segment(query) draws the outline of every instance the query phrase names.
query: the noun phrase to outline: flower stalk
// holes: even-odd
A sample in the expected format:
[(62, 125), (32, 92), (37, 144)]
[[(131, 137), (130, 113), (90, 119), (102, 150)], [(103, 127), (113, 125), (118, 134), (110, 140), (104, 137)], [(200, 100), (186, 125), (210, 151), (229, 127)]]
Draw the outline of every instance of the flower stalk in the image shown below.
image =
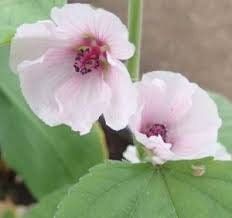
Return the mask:
[(143, 0), (129, 0), (128, 7), (128, 20), (129, 38), (130, 42), (132, 42), (135, 46), (136, 47), (135, 54), (132, 58), (128, 60), (127, 67), (133, 81), (135, 81), (139, 80), (140, 76), (140, 66), (141, 46), (142, 30), (143, 10)]

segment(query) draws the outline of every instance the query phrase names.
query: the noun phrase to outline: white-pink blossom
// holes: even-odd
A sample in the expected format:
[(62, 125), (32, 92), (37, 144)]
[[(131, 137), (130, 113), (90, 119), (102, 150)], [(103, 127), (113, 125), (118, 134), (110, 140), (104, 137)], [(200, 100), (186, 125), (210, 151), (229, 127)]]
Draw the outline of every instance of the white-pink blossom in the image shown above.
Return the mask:
[(139, 158), (137, 152), (138, 154), (136, 147), (131, 145), (129, 145), (123, 154), (123, 157), (128, 161), (135, 164), (135, 163), (139, 163), (141, 162)]
[(107, 125), (116, 130), (124, 128), (128, 123), (129, 118), (133, 112), (136, 104), (135, 99), (135, 93), (127, 69), (121, 61), (130, 58), (134, 52), (134, 47), (128, 40), (128, 31), (117, 16), (102, 9), (96, 9), (86, 4), (68, 4), (61, 8), (53, 8), (51, 12), (51, 20), (40, 21), (33, 24), (24, 24), (19, 27), (12, 41), (10, 62), (12, 70), (19, 75), (22, 90), (27, 102), (35, 114), (48, 124), (52, 126), (62, 124), (67, 124), (74, 130), (84, 134), (89, 132), (93, 123), (97, 120), (102, 113), (104, 115)]
[(218, 135), (218, 131), (221, 125), (221, 120), (218, 114), (216, 105), (206, 92), (194, 83), (190, 83), (185, 77), (177, 73), (161, 71), (147, 73), (143, 76), (142, 81), (135, 84), (138, 91), (138, 108), (136, 113), (132, 117), (129, 125), (138, 142), (145, 146), (152, 155), (152, 162), (161, 164), (168, 160), (193, 159), (197, 159), (209, 156), (213, 156), (219, 159), (223, 157), (226, 151), (220, 148), (221, 152), (218, 152), (219, 146), (217, 142)]

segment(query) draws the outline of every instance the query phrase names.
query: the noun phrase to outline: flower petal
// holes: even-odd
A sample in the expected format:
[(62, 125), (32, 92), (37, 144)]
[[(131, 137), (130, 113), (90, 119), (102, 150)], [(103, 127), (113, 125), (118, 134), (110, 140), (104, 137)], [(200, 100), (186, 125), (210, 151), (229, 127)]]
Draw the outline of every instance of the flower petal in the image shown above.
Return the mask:
[(54, 7), (51, 12), (51, 17), (54, 22), (55, 22), (59, 29), (60, 30), (65, 32), (65, 35), (70, 37), (74, 39), (76, 37), (78, 42), (79, 38), (85, 36), (83, 35), (89, 33), (89, 27), (88, 23), (91, 21), (95, 11), (89, 4), (85, 4), (75, 3), (73, 4), (65, 4), (62, 8)]
[(141, 117), (140, 130), (144, 128), (154, 122), (157, 123), (161, 123), (165, 122), (166, 116), (165, 111), (166, 107), (166, 103), (165, 99), (166, 95), (166, 84), (161, 80), (157, 79), (153, 79), (153, 80), (148, 83), (149, 82), (139, 82), (135, 84), (136, 87), (139, 93), (138, 96), (138, 105), (141, 107), (137, 109), (142, 111), (141, 112), (137, 111), (137, 116), (141, 113)]
[(79, 40), (77, 37), (89, 36), (94, 37), (99, 40), (107, 44), (109, 48), (108, 48), (111, 54), (114, 58), (124, 60), (130, 58), (134, 53), (135, 48), (133, 44), (128, 41), (128, 31), (125, 25), (121, 21), (118, 17), (111, 13), (102, 9), (95, 9), (87, 4), (77, 4), (68, 4), (61, 8), (54, 8), (52, 11), (51, 16), (55, 23), (62, 29), (71, 37), (78, 42)]
[(180, 155), (187, 155), (191, 156), (191, 154), (196, 154), (195, 156), (201, 157), (213, 155), (215, 152), (215, 146), (213, 146), (217, 140), (218, 135), (218, 131), (221, 125), (221, 120), (218, 114), (217, 107), (213, 100), (209, 96), (205, 91), (198, 87), (192, 97), (192, 107), (181, 121), (177, 123), (175, 127), (171, 130), (171, 134), (175, 139), (174, 152)]
[(92, 26), (91, 30), (94, 35), (99, 39), (107, 43), (108, 47), (109, 45), (110, 53), (113, 58), (117, 59), (124, 60), (128, 59), (134, 55), (135, 49), (134, 45), (128, 41), (128, 32), (127, 28), (121, 21), (117, 16), (110, 12), (106, 11), (102, 9), (96, 9), (96, 14), (93, 21), (91, 22)]
[(173, 160), (174, 154), (170, 149), (169, 145), (171, 144), (163, 144), (167, 146), (163, 146), (161, 145), (157, 147), (153, 150), (154, 156), (152, 158), (152, 163), (155, 164), (163, 164), (167, 161), (169, 160)]
[(131, 145), (129, 145), (126, 150), (123, 154), (123, 157), (127, 160), (132, 163), (139, 163), (141, 162), (139, 158), (138, 159), (137, 151), (136, 147)]
[(38, 59), (34, 61), (25, 61), (18, 66), (22, 92), (32, 110), (39, 118), (49, 125), (53, 126), (61, 123), (59, 119), (60, 109), (55, 99), (55, 91), (64, 83), (71, 77), (76, 73), (73, 67), (73, 61), (75, 57), (72, 52), (67, 51), (58, 49), (53, 49), (48, 51), (45, 55)]
[(106, 124), (115, 130), (119, 130), (124, 128), (128, 125), (131, 115), (135, 112), (136, 108), (136, 91), (133, 85), (128, 72), (125, 66), (120, 61), (114, 60), (117, 64), (111, 67), (110, 71), (105, 74), (105, 80), (111, 89), (112, 95), (109, 107), (105, 112), (104, 115), (106, 122)]
[(11, 44), (10, 65), (13, 71), (17, 72), (18, 63), (19, 64), (23, 61), (27, 60), (28, 61), (32, 61), (42, 56), (48, 49), (53, 47), (57, 47), (61, 45), (61, 39), (56, 35), (55, 30), (55, 25), (50, 21), (39, 21), (39, 22), (32, 24), (24, 24), (20, 26), (17, 30), (16, 34), (12, 40)]
[(80, 131), (81, 134), (85, 134), (89, 132), (93, 124), (108, 107), (111, 96), (111, 92), (108, 86), (97, 72), (92, 72), (88, 74), (76, 76), (72, 78), (61, 87), (56, 93), (56, 98), (60, 106), (64, 112), (62, 118), (61, 117), (62, 122), (70, 126), (75, 131)]
[(143, 82), (146, 83), (152, 83), (151, 81), (159, 80), (164, 82), (166, 86), (166, 95), (164, 96), (157, 97), (156, 100), (163, 99), (163, 108), (160, 108), (164, 111), (160, 113), (159, 112), (159, 116), (165, 115), (166, 122), (165, 120), (164, 122), (169, 126), (178, 121), (182, 119), (192, 106), (192, 96), (196, 88), (195, 84), (189, 82), (185, 77), (178, 73), (176, 73), (165, 71), (155, 71), (148, 73), (144, 74), (143, 78)]
[(161, 137), (162, 136), (156, 136), (148, 137), (145, 135), (137, 131), (133, 132), (136, 138), (136, 140), (143, 144), (146, 148), (150, 150), (154, 155), (152, 158), (152, 162), (155, 164), (162, 164), (168, 160), (170, 160), (173, 158), (174, 154), (171, 150), (172, 145), (168, 143), (165, 143)]

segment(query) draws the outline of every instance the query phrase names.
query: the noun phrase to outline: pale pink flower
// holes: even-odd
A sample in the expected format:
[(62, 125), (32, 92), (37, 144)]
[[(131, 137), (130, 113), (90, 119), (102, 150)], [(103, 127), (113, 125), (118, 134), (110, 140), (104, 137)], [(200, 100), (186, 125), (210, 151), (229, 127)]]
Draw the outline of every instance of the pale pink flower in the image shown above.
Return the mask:
[(218, 130), (221, 125), (221, 120), (218, 114), (216, 105), (206, 92), (197, 85), (189, 82), (186, 78), (179, 74), (170, 72), (160, 71), (145, 74), (141, 82), (135, 84), (138, 91), (138, 110), (132, 117), (129, 125), (138, 142), (145, 146), (148, 151), (152, 153), (152, 162), (161, 164), (169, 160), (192, 159), (197, 159), (209, 156), (217, 156), (219, 160), (225, 153), (217, 153), (218, 147), (217, 139), (218, 137)]
[(51, 20), (42, 21), (32, 24), (25, 24), (19, 27), (15, 36), (12, 41), (10, 62), (13, 71), (18, 73), (20, 80), (23, 93), (27, 101), (31, 108), (43, 121), (52, 126), (64, 123), (72, 127), (73, 130), (79, 131), (83, 134), (88, 133), (93, 123), (103, 114), (108, 125), (113, 129), (118, 130), (124, 128), (128, 123), (129, 117), (133, 112), (136, 104), (133, 86), (126, 68), (120, 60), (125, 60), (131, 57), (134, 52), (134, 47), (128, 40), (128, 32), (126, 26), (113, 14), (102, 9), (95, 9), (86, 4), (68, 4), (61, 8), (53, 8), (51, 14)]
[(136, 147), (131, 145), (129, 145), (126, 150), (123, 154), (123, 157), (127, 160), (132, 163), (139, 163), (141, 162), (138, 156)]

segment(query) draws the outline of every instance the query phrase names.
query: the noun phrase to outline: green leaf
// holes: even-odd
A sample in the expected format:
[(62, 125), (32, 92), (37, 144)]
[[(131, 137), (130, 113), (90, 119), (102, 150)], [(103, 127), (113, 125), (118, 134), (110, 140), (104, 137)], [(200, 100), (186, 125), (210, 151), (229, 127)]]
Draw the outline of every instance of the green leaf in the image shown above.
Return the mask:
[(213, 94), (210, 96), (212, 96), (218, 106), (219, 114), (222, 120), (222, 126), (220, 130), (219, 131), (219, 140), (222, 144), (226, 146), (229, 152), (232, 152), (232, 103), (225, 97), (217, 94)]
[[(167, 163), (164, 165), (155, 167), (149, 164), (134, 164), (115, 162), (109, 162), (98, 166), (90, 170), (89, 174), (81, 179), (79, 183), (73, 186), (69, 193), (60, 204), (55, 216), (55, 218), (101, 218), (105, 217), (110, 218), (189, 218), (216, 218), (220, 217), (227, 218), (231, 218), (232, 210), (232, 162), (225, 162), (213, 161), (210, 159), (205, 159), (194, 161), (179, 161)], [(205, 173), (201, 176), (193, 176), (193, 171), (192, 166), (200, 166), (205, 165)]]
[(212, 96), (216, 103), (218, 107), (219, 113), (223, 123), (221, 128), (219, 132), (219, 141), (223, 144), (231, 151), (232, 151), (232, 104), (230, 100), (225, 97), (218, 94), (213, 94)]
[(49, 17), (50, 11), (52, 7), (56, 6), (60, 6), (67, 2), (65, 1), (67, 0), (1, 0), (0, 3), (0, 46), (4, 44), (8, 44), (10, 41), (12, 36), (13, 36), (17, 26), (23, 23), (29, 23), (37, 21), (37, 20), (46, 19)]
[(89, 168), (102, 161), (106, 156), (106, 152), (103, 141), (103, 132), (97, 125), (90, 134), (80, 137), (78, 133), (73, 132), (67, 127), (62, 126), (54, 128), (48, 127), (33, 114), (25, 103), (18, 85), (17, 76), (11, 73), (7, 65), (9, 52), (7, 48), (1, 48), (0, 51), (0, 104), (0, 142), (3, 156), (11, 167), (15, 169), (23, 178), (33, 193), (37, 197), (41, 197), (61, 187), (66, 184), (70, 184), (75, 183), (80, 176), (84, 175)]
[(11, 40), (12, 36), (13, 37), (15, 33), (15, 28), (10, 27), (8, 26), (4, 27), (0, 26), (0, 47), (4, 45), (5, 44), (9, 44)]
[(68, 189), (68, 187), (65, 187), (60, 190), (53, 192), (55, 193), (50, 194), (42, 199), (40, 203), (39, 203), (26, 213), (24, 217), (23, 215), (23, 218), (53, 218), (55, 212), (59, 203), (62, 199), (66, 193)]

